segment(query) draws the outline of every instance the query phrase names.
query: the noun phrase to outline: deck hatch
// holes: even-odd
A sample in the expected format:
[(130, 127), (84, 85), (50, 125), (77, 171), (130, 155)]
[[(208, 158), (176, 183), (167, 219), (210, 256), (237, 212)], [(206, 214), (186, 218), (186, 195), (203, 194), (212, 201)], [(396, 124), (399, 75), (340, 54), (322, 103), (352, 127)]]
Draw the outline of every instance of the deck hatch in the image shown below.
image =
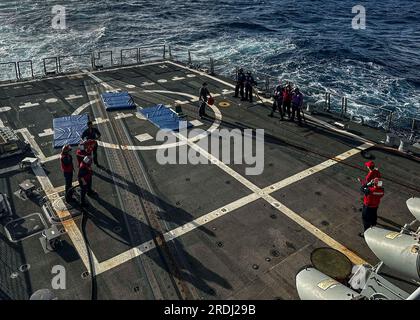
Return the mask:
[(14, 242), (18, 242), (37, 234), (42, 232), (46, 228), (46, 224), (40, 213), (33, 213), (21, 218), (16, 219), (8, 223), (5, 227), (6, 234), (10, 241)]

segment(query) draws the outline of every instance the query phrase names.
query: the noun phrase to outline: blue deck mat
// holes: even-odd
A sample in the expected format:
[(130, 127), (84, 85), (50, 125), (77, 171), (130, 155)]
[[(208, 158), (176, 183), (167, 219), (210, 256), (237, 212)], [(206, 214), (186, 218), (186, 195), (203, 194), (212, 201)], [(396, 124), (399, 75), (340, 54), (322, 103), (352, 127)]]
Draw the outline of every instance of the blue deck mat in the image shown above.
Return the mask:
[[(139, 113), (148, 119), (148, 120), (161, 129), (163, 129), (175, 131), (179, 130), (179, 124), (181, 120), (176, 113), (169, 108), (161, 104), (155, 106), (138, 110)], [(192, 127), (191, 123), (187, 122), (187, 127)]]
[(54, 148), (60, 148), (66, 144), (73, 145), (77, 145), (81, 140), (81, 136), (83, 132), (87, 127), (87, 123), (89, 120), (87, 113), (82, 115), (75, 115), (57, 118), (53, 118), (53, 123), (54, 137), (53, 142)]
[(101, 97), (107, 111), (116, 110), (128, 109), (132, 109), (136, 107), (132, 97), (127, 93), (129, 92), (122, 92), (116, 93), (109, 92), (101, 94)]

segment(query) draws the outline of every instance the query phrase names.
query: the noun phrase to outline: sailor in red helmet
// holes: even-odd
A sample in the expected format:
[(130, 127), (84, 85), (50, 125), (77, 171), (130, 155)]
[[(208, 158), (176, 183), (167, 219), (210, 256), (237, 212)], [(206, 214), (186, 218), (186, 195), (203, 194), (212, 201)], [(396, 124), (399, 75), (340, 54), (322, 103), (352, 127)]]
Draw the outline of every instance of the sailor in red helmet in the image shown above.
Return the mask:
[(78, 179), (81, 190), (81, 205), (82, 207), (86, 207), (88, 206), (86, 202), (86, 193), (90, 196), (95, 196), (96, 194), (97, 193), (92, 190), (92, 179), (93, 173), (91, 165), (92, 165), (92, 158), (88, 156), (85, 156), (79, 167)]
[(72, 157), (70, 153), (71, 149), (70, 145), (67, 144), (62, 147), (62, 150), (60, 158), (61, 169), (63, 173), (65, 180), (65, 198), (66, 202), (68, 202), (73, 201), (71, 189), (72, 191), (73, 173), (74, 169), (73, 165), (73, 161)]
[[(365, 184), (361, 187), (361, 191), (364, 195), (363, 203), (362, 216), (363, 223), (364, 227), (364, 232), (371, 227), (376, 225), (377, 221), (377, 212), (381, 199), (384, 195), (384, 190), (382, 186), (382, 182), (379, 178), (375, 178), (369, 182)], [(364, 237), (364, 233), (360, 233), (359, 236)]]
[(375, 166), (375, 164), (373, 161), (369, 161), (365, 163), (365, 165), (368, 169), (368, 173), (364, 180), (364, 184), (366, 184), (370, 182), (374, 179), (376, 178), (380, 179), (381, 177), (381, 175), (379, 171)]

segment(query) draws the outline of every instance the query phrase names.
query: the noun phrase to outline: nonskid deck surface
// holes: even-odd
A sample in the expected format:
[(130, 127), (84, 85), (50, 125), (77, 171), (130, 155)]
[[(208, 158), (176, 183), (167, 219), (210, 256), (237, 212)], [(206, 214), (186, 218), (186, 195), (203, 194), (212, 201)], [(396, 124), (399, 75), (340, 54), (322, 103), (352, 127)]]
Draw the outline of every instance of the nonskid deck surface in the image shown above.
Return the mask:
[[(308, 118), (305, 127), (268, 117), (269, 107), (257, 102), (252, 104), (233, 98), (233, 86), (230, 80), (207, 75), (173, 62), (159, 62), (134, 67), (0, 86), (0, 101), (1, 107), (0, 118), (4, 125), (14, 128), (29, 141), (43, 164), (36, 172), (10, 169), (20, 162), (18, 158), (1, 160), (0, 191), (8, 194), (17, 219), (42, 210), (36, 200), (22, 200), (13, 194), (23, 180), (30, 179), (51, 198), (62, 194), (64, 181), (59, 168), (58, 151), (52, 148), (52, 118), (74, 114), (89, 113), (103, 135), (98, 157), (104, 168), (95, 168), (94, 187), (100, 197), (88, 199), (91, 205), (84, 228), (93, 259), (97, 299), (296, 299), (295, 274), (304, 266), (310, 264), (310, 254), (317, 247), (330, 246), (343, 252), (355, 263), (377, 263), (376, 258), (357, 234), (361, 231), (360, 196), (356, 178), (365, 175), (363, 164), (368, 156), (374, 158), (383, 173), (387, 193), (379, 210), (379, 223), (389, 229), (396, 229), (413, 219), (405, 205), (406, 199), (418, 193), (420, 165), (414, 161), (376, 149), (370, 144), (322, 127)], [(135, 111), (106, 112), (100, 100), (100, 93), (117, 89), (129, 91), (137, 105), (144, 108), (159, 104), (180, 104), (194, 127), (213, 132), (217, 129), (265, 129), (263, 174), (253, 176), (246, 175), (247, 164), (158, 164), (155, 154), (163, 142), (156, 141), (157, 127), (148, 121), (137, 117)], [(64, 247), (55, 252), (45, 253), (39, 240), (39, 233), (15, 243), (9, 242), (3, 227), (0, 238), (1, 260), (0, 298), (26, 299), (36, 290), (51, 287), (53, 265), (64, 265), (66, 271), (67, 289), (54, 291), (60, 299), (89, 299), (91, 295), (91, 282), (85, 271), (90, 270), (80, 217), (65, 223)], [(198, 120), (197, 100), (198, 90), (205, 80), (216, 97), (215, 108), (207, 111), (209, 118)], [(192, 148), (209, 160), (215, 159), (192, 140), (187, 142), (187, 149)], [(371, 130), (359, 125), (355, 131), (369, 139)], [(30, 269), (21, 273), (19, 266), (30, 264)], [(229, 107), (219, 107), (221, 101), (230, 103)]]

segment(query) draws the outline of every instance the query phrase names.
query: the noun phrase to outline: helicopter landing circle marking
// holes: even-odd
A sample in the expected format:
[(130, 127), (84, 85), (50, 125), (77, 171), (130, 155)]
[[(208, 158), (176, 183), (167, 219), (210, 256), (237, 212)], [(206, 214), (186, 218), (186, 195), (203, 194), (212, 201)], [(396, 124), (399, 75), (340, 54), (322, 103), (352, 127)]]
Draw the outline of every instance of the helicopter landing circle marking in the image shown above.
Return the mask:
[[(191, 138), (180, 141), (173, 143), (162, 144), (156, 145), (140, 146), (134, 145), (122, 145), (122, 146), (105, 142), (98, 141), (98, 145), (102, 147), (107, 148), (127, 150), (133, 150), (137, 151), (150, 150), (167, 149), (184, 145), (192, 142), (196, 142), (206, 137), (217, 129), (220, 125), (222, 119), (222, 115), (220, 111), (216, 106), (212, 105), (207, 105), (211, 108), (215, 115), (215, 120), (208, 130), (202, 133)], [(192, 99), (196, 99), (198, 102), (198, 97), (187, 93), (173, 91), (159, 90), (143, 90), (143, 92), (148, 93), (163, 93), (177, 95), (185, 96)]]

